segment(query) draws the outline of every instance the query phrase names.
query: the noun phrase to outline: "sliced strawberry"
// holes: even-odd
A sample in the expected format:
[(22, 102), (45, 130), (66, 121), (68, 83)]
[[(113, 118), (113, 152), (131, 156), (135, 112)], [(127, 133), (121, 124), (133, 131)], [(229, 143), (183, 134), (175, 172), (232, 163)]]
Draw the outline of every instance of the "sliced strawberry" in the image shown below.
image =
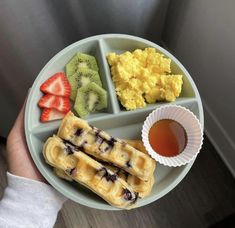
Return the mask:
[(44, 108), (51, 108), (56, 109), (61, 112), (68, 112), (70, 109), (70, 103), (69, 98), (65, 97), (62, 97), (49, 94), (46, 94), (40, 99), (38, 103), (39, 107)]
[(71, 93), (71, 87), (69, 82), (66, 76), (63, 72), (60, 72), (55, 74), (47, 80), (40, 86), (40, 90), (45, 93), (46, 93), (59, 96), (69, 97)]
[(62, 119), (66, 114), (66, 113), (61, 112), (55, 109), (46, 108), (45, 107), (42, 111), (40, 119), (41, 122), (46, 122), (54, 120)]

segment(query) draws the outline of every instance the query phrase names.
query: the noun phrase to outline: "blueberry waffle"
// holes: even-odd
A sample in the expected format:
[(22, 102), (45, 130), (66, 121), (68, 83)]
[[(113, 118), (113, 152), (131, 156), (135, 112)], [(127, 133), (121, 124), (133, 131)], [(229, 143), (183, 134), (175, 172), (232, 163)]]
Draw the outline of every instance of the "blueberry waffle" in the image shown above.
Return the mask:
[(105, 132), (100, 130), (95, 127), (89, 125), (86, 121), (79, 118), (75, 116), (72, 112), (68, 112), (62, 121), (57, 135), (61, 138), (70, 142), (75, 145), (83, 151), (97, 158), (110, 163), (120, 168), (144, 181), (148, 181), (153, 175), (155, 167), (155, 161), (147, 155), (136, 149), (120, 139), (116, 139), (110, 136)]
[(81, 151), (80, 152), (80, 148), (72, 144), (67, 141), (63, 140), (56, 136), (48, 138), (43, 148), (43, 154), (47, 163), (52, 166), (57, 168), (65, 172), (68, 177), (76, 181), (85, 186), (97, 194), (110, 204), (110, 205), (121, 208), (131, 208), (136, 201), (138, 197), (138, 195), (127, 182), (120, 178), (113, 172), (100, 163)]
[[(145, 197), (151, 193), (152, 187), (154, 183), (154, 175), (152, 175), (150, 179), (147, 181), (143, 181), (139, 179), (139, 178), (127, 173), (125, 171), (113, 166), (105, 164), (103, 164), (105, 167), (111, 170), (122, 179), (128, 183), (132, 188), (134, 191), (139, 193), (139, 197), (141, 198)], [(147, 153), (145, 149), (141, 140), (122, 140), (128, 143), (130, 145), (144, 153)], [(55, 168), (54, 167), (54, 171), (58, 177), (65, 179), (69, 181), (72, 181), (72, 179), (62, 170)]]

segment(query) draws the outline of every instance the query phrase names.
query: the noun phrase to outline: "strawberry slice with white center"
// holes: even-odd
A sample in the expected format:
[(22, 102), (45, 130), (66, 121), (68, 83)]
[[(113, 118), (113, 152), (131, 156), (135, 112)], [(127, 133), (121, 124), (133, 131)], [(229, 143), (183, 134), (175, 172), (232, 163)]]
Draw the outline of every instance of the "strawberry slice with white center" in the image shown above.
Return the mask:
[(46, 94), (40, 99), (38, 103), (39, 107), (44, 108), (52, 108), (65, 113), (69, 111), (70, 109), (70, 103), (69, 98), (65, 97), (62, 97), (49, 94)]
[(61, 112), (55, 109), (45, 108), (42, 111), (42, 113), (40, 119), (41, 122), (45, 122), (61, 119), (67, 114), (62, 112)]
[(66, 76), (63, 72), (58, 72), (60, 73), (57, 73), (44, 82), (40, 87), (40, 89), (42, 92), (54, 95), (60, 96), (69, 97), (71, 93), (71, 87), (69, 82)]

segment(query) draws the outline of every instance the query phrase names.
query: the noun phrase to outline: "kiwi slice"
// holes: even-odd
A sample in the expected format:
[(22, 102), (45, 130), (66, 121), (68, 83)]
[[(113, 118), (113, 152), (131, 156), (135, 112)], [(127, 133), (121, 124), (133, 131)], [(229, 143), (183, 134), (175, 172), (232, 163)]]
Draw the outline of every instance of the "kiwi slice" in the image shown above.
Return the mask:
[(71, 100), (75, 100), (78, 88), (79, 88), (86, 85), (91, 82), (95, 82), (97, 85), (102, 86), (102, 85), (98, 72), (97, 72), (90, 69), (82, 68), (78, 70), (76, 70), (78, 71), (67, 79), (69, 80), (71, 87), (71, 94), (70, 96)]
[(93, 82), (91, 82), (85, 86), (82, 86), (82, 87), (78, 89), (76, 99), (74, 106), (74, 109), (80, 117), (84, 117), (88, 115), (91, 112), (93, 112), (97, 110), (100, 110), (107, 107), (107, 92), (101, 87), (95, 83)]
[(95, 57), (93, 56), (81, 53), (77, 53), (66, 65), (66, 74), (68, 78), (74, 74), (77, 70), (82, 68), (89, 69), (99, 72), (97, 71), (99, 70)]

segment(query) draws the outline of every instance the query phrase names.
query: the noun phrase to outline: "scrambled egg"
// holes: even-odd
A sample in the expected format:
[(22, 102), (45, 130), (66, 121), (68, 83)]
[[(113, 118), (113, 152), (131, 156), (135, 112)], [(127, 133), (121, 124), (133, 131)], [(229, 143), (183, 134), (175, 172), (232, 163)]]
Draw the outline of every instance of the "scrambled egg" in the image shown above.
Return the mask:
[(127, 110), (132, 110), (143, 107), (148, 103), (154, 103), (157, 101), (174, 101), (180, 94), (183, 82), (182, 75), (176, 75), (170, 74), (171, 72), (170, 66), (171, 62), (170, 58), (165, 58), (163, 54), (157, 53), (154, 48), (147, 48), (144, 50), (137, 49), (133, 52), (126, 52), (122, 54), (118, 55), (114, 53), (109, 53), (107, 56), (108, 62), (111, 68), (112, 79), (115, 85), (116, 92), (121, 103)]

